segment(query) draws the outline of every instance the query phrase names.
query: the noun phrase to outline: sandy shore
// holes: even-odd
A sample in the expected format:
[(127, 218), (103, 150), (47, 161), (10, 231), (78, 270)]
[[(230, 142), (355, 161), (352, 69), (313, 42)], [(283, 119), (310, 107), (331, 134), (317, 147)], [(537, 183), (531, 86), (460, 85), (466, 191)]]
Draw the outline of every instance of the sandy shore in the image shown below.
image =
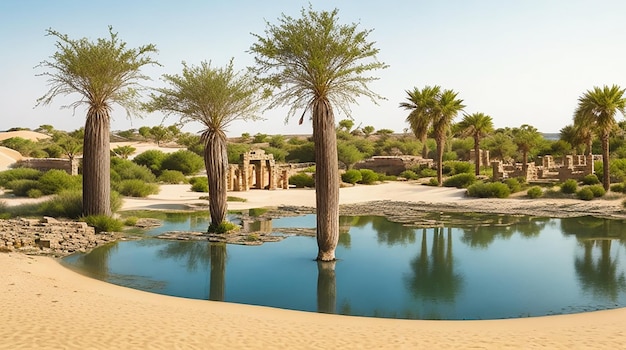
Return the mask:
[[(64, 267), (56, 260), (46, 257), (33, 257), (15, 253), (0, 253), (0, 302), (3, 320), (0, 330), (0, 349), (90, 348), (101, 349), (153, 348), (158, 349), (242, 349), (391, 348), (395, 349), (522, 348), (616, 349), (626, 347), (626, 308), (580, 314), (518, 319), (481, 321), (425, 321), (381, 319), (319, 314), (227, 303), (185, 299), (148, 293), (109, 284), (80, 275)], [(494, 211), (534, 206), (538, 209), (556, 207), (603, 212), (621, 212), (621, 199), (585, 202), (573, 200), (551, 199), (527, 201), (522, 199), (494, 200), (466, 199), (462, 190), (429, 187), (405, 183), (391, 183), (375, 186), (361, 186), (341, 189), (341, 203), (348, 204), (379, 200), (417, 202), (426, 205), (453, 205), (468, 209), (477, 208)], [(236, 192), (229, 195), (246, 198), (248, 202), (229, 202), (230, 209), (285, 205), (300, 206), (314, 206), (314, 190), (263, 191)], [(188, 192), (183, 186), (163, 186), (161, 193), (146, 199), (127, 200), (123, 209), (156, 208), (173, 208), (191, 203), (201, 203), (197, 193)]]

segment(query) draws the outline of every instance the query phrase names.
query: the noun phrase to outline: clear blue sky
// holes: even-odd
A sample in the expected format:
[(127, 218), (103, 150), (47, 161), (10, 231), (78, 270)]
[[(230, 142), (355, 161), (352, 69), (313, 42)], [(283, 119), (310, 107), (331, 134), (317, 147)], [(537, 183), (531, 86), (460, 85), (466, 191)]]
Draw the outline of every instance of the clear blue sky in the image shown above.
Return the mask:
[[(409, 113), (397, 106), (406, 99), (406, 90), (427, 85), (437, 85), (457, 91), (465, 104), (467, 113), (481, 112), (492, 116), (496, 127), (515, 127), (525, 123), (533, 125), (543, 132), (557, 132), (571, 121), (578, 97), (594, 86), (617, 84), (626, 88), (626, 0), (536, 0), (344, 1), (310, 0), (315, 11), (338, 8), (341, 23), (359, 22), (362, 29), (374, 29), (370, 37), (381, 51), (377, 58), (391, 66), (375, 74), (381, 79), (370, 87), (387, 99), (376, 105), (366, 99), (351, 107), (355, 125), (369, 125), (401, 132), (408, 127), (404, 117)], [(254, 62), (247, 51), (255, 40), (250, 33), (263, 34), (267, 21), (275, 23), (281, 12), (295, 17), (310, 2), (301, 0), (161, 1), (157, 0), (109, 1), (31, 0), (1, 0), (0, 8), (0, 131), (17, 126), (35, 128), (43, 124), (53, 124), (57, 129), (73, 130), (83, 126), (85, 118), (82, 110), (59, 109), (71, 99), (34, 109), (36, 99), (47, 91), (45, 78), (34, 75), (43, 71), (33, 67), (55, 53), (54, 38), (45, 36), (45, 30), (51, 28), (74, 38), (86, 37), (92, 39), (106, 36), (108, 24), (132, 47), (153, 42), (160, 52), (154, 57), (164, 66), (144, 70), (153, 80), (146, 85), (158, 86), (160, 75), (180, 73), (182, 60), (194, 65), (205, 59), (221, 66), (231, 58), (239, 71)], [(310, 122), (299, 125), (295, 119), (284, 125), (285, 111), (277, 110), (263, 112), (264, 121), (252, 123), (234, 122), (228, 130), (229, 136), (239, 136), (242, 132), (274, 134), (304, 134), (312, 132)], [(161, 123), (162, 116), (155, 114), (142, 119), (127, 120), (123, 109), (119, 108), (113, 112), (112, 130), (123, 130)], [(183, 131), (198, 131), (199, 125), (188, 125)], [(177, 120), (171, 116), (163, 123), (170, 126)], [(337, 112), (337, 121), (348, 117)]]

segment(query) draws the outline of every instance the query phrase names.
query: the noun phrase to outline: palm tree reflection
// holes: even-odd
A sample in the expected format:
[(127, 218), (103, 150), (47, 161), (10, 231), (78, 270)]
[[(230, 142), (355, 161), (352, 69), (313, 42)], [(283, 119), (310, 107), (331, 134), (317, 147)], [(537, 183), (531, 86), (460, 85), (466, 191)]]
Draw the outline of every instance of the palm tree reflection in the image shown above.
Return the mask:
[(317, 312), (335, 314), (336, 312), (336, 282), (335, 269), (336, 261), (325, 262), (317, 261), (318, 272), (317, 291)]

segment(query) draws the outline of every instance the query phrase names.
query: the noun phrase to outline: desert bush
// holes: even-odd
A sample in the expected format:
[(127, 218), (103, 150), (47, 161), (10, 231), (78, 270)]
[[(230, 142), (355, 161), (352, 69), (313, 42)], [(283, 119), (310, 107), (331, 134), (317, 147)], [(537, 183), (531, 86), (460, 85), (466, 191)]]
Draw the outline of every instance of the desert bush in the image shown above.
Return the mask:
[(138, 179), (130, 179), (128, 180), (123, 180), (115, 185), (115, 188), (121, 195), (133, 197), (146, 197), (152, 194), (156, 194), (159, 192), (159, 188), (157, 184), (152, 183), (148, 183)]
[(626, 187), (624, 183), (615, 183), (617, 184), (612, 184), (610, 187), (610, 191), (614, 192), (618, 192), (623, 193)]
[(186, 175), (190, 175), (198, 173), (204, 166), (204, 161), (202, 157), (191, 151), (185, 150), (180, 150), (166, 156), (161, 165), (161, 170), (177, 170), (181, 172)]
[(468, 162), (452, 160), (453, 161), (444, 161), (442, 170), (443, 174), (450, 175), (454, 175), (464, 173), (472, 173), (474, 169), (471, 163)]
[(194, 181), (190, 181), (191, 185), (191, 190), (194, 192), (203, 192), (208, 193), (209, 190), (208, 185), (208, 177), (195, 177), (191, 179)]
[(306, 173), (301, 172), (296, 174), (289, 177), (289, 185), (293, 185), (297, 188), (314, 187), (315, 183), (314, 182), (314, 178), (310, 175)]
[(543, 190), (538, 186), (533, 186), (527, 190), (527, 195), (528, 197), (533, 199), (541, 197), (543, 194)]
[(159, 150), (148, 150), (134, 157), (133, 162), (139, 165), (143, 165), (152, 171), (155, 175), (159, 175), (161, 172), (162, 161), (166, 158), (166, 154)]
[(36, 180), (22, 179), (18, 179), (8, 182), (4, 187), (12, 191), (13, 195), (20, 197), (27, 196), (28, 191), (32, 189), (39, 189), (40, 183)]
[(42, 172), (38, 170), (30, 168), (14, 168), (16, 169), (11, 169), (0, 172), (0, 187), (6, 187), (7, 183), (16, 180), (24, 179), (31, 180), (37, 180), (42, 174)]
[(598, 184), (594, 185), (589, 185), (588, 187), (592, 192), (594, 195), (594, 197), (598, 198), (603, 196), (607, 193), (606, 192), (602, 185)]
[(175, 170), (164, 170), (159, 176), (156, 181), (169, 184), (181, 184), (188, 183), (188, 181), (184, 174), (182, 172)]
[(418, 174), (411, 170), (405, 170), (398, 175), (408, 180), (415, 180), (419, 178)]
[(443, 187), (447, 187), (466, 188), (475, 182), (476, 178), (474, 174), (470, 173), (461, 173), (454, 175), (447, 178), (443, 181)]
[(419, 171), (419, 176), (423, 178), (424, 177), (436, 177), (437, 175), (437, 170), (432, 168), (424, 168)]
[(506, 198), (510, 195), (510, 191), (509, 187), (505, 184), (500, 182), (486, 183), (482, 182), (478, 182), (468, 187), (467, 192), (468, 196), (472, 197), (485, 198)]
[(76, 219), (82, 215), (82, 191), (71, 190), (69, 191), (62, 191), (50, 199), (42, 203), (40, 203), (37, 210), (40, 215), (46, 216)]
[(39, 189), (45, 194), (54, 194), (64, 190), (80, 190), (82, 186), (82, 180), (80, 176), (74, 176), (67, 173), (66, 171), (53, 169), (46, 172), (39, 178)]
[(348, 183), (355, 184), (363, 179), (360, 171), (359, 170), (351, 169), (352, 170), (348, 170), (344, 173), (341, 176), (342, 181)]
[(372, 184), (377, 181), (378, 181), (378, 174), (372, 170), (370, 169), (360, 169), (360, 171), (362, 178), (360, 182), (359, 180), (359, 183), (364, 184)]
[(39, 198), (43, 196), (44, 196), (44, 194), (40, 189), (36, 188), (31, 188), (31, 189), (27, 191), (26, 195), (30, 198)]
[(587, 186), (582, 188), (576, 193), (578, 198), (582, 200), (591, 200), (596, 197), (595, 196), (592, 190)]
[(572, 179), (567, 179), (561, 186), (561, 191), (562, 193), (571, 194), (576, 193), (578, 188), (578, 184), (576, 180)]
[(210, 224), (207, 232), (212, 233), (217, 233), (221, 234), (226, 233), (240, 229), (239, 228), (239, 226), (233, 223), (226, 221), (222, 221), (219, 225)]
[(592, 185), (599, 184), (600, 182), (600, 181), (596, 175), (597, 174), (588, 174), (583, 177), (581, 181), (584, 185)]
[(131, 216), (124, 219), (123, 224), (126, 226), (135, 226), (137, 223), (139, 219), (139, 218), (135, 216)]
[(439, 186), (439, 182), (438, 182), (437, 178), (430, 178), (429, 182), (427, 183), (426, 184), (426, 185), (431, 186)]
[(378, 179), (378, 181), (384, 182), (385, 181), (395, 181), (397, 180), (397, 176), (393, 175), (388, 175), (384, 173), (377, 173)]
[(521, 191), (522, 187), (519, 180), (516, 178), (507, 178), (509, 179), (505, 179), (504, 182), (509, 188), (511, 192), (511, 193), (515, 193)]
[(143, 165), (138, 165), (132, 161), (114, 157), (115, 158), (111, 158), (111, 181), (116, 182), (123, 180), (137, 179), (145, 182), (152, 183), (156, 182), (156, 177), (149, 168)]
[(123, 228), (123, 222), (117, 219), (104, 215), (93, 215), (85, 217), (81, 217), (80, 220), (95, 228), (96, 232), (120, 232)]

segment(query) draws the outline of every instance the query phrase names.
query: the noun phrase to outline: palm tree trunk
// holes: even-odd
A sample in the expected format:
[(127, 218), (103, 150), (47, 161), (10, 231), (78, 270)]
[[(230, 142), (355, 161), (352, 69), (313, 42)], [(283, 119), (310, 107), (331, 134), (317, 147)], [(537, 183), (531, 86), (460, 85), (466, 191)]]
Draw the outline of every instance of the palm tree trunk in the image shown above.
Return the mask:
[(226, 136), (222, 131), (216, 130), (207, 130), (202, 135), (205, 147), (204, 157), (205, 167), (207, 172), (209, 193), (209, 208), (211, 219), (211, 223), (209, 230), (216, 227), (223, 222), (226, 216), (227, 208), (227, 170), (228, 164), (226, 140)]
[(527, 177), (528, 161), (528, 151), (524, 150), (523, 150), (523, 157), (522, 170), (525, 178)]
[(110, 117), (106, 108), (89, 108), (87, 115), (84, 137), (83, 170), (83, 209), (82, 211), (84, 216), (95, 215), (102, 215), (111, 216), (110, 189), (110, 142), (109, 138), (110, 128)]
[(339, 232), (339, 180), (336, 133), (333, 111), (328, 100), (322, 99), (313, 102), (313, 132), (316, 168), (315, 177), (317, 224), (318, 261), (335, 261), (335, 250), (338, 244)]
[(474, 145), (475, 165), (475, 175), (478, 176), (480, 175), (480, 168), (481, 158), (479, 152), (480, 152), (479, 141), (479, 137), (476, 133), (474, 136)]
[(445, 137), (441, 136), (437, 135), (439, 136), (436, 136), (437, 150), (437, 174), (438, 186), (442, 186), (443, 182), (443, 176), (442, 172), (443, 168), (443, 157), (445, 142)]
[(601, 139), (602, 145), (602, 150), (603, 172), (603, 186), (605, 191), (609, 191), (610, 186), (609, 159), (609, 131), (602, 131)]
[(423, 143), (422, 154), (422, 158), (426, 159), (428, 158), (428, 154), (429, 150), (427, 144), (427, 137), (425, 134), (421, 139), (422, 145)]

